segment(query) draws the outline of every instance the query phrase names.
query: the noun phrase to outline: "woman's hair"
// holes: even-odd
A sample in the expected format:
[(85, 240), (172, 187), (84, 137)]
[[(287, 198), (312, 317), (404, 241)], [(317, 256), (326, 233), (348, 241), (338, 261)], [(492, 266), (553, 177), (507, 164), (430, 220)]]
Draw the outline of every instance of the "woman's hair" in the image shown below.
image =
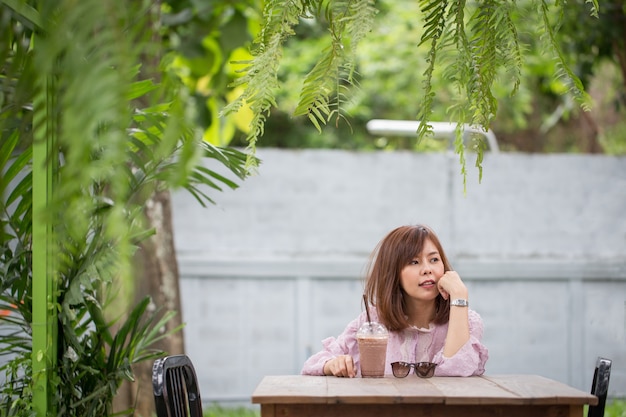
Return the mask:
[[(405, 309), (404, 292), (400, 283), (400, 276), (402, 269), (421, 253), (426, 241), (430, 240), (438, 250), (444, 266), (444, 272), (452, 269), (439, 240), (435, 233), (429, 227), (422, 225), (408, 225), (396, 228), (380, 241), (372, 253), (370, 259), (366, 277), (365, 289), (366, 301), (376, 307), (380, 322), (393, 332), (409, 327)], [(449, 300), (445, 300), (440, 293), (436, 299), (436, 313), (432, 321), (437, 324), (447, 323), (449, 319)]]

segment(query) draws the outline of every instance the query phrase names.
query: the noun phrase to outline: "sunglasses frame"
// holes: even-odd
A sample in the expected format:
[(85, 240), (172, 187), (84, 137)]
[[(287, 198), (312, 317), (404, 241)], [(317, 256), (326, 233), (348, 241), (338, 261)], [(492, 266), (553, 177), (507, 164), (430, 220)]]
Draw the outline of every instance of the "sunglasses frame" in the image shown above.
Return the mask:
[[(408, 376), (411, 372), (412, 367), (415, 375), (421, 378), (429, 378), (433, 376), (437, 364), (430, 362), (423, 362), (411, 363), (399, 361), (391, 363), (392, 372), (395, 377), (400, 378), (404, 378)], [(394, 369), (394, 365), (398, 365), (404, 367), (408, 367), (408, 370), (405, 375), (397, 375)]]

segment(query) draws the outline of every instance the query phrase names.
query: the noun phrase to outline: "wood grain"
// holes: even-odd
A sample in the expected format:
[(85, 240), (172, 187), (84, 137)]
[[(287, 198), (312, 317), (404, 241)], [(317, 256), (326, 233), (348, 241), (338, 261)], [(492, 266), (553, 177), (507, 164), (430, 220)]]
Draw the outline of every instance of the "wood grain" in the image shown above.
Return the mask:
[(456, 377), (436, 377), (425, 379), (409, 376), (405, 378), (386, 377), (382, 378), (347, 378), (289, 375), (285, 376), (268, 376), (263, 379), (252, 395), (252, 402), (261, 405), (261, 417), (349, 416), (378, 417), (391, 415), (395, 417), (412, 416), (488, 416), (515, 417), (519, 416), (582, 417), (584, 404), (597, 404), (597, 397), (559, 382), (536, 375), (496, 375), (464, 378)]

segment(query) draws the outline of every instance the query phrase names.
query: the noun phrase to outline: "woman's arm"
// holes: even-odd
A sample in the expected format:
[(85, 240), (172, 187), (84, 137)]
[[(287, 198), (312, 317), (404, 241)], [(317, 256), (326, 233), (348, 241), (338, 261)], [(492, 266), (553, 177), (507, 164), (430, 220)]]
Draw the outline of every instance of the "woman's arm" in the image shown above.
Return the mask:
[(305, 375), (333, 375), (351, 377), (357, 375), (357, 368), (354, 359), (358, 354), (358, 346), (356, 338), (356, 333), (360, 325), (365, 319), (364, 313), (348, 324), (343, 332), (336, 338), (330, 337), (322, 341), (323, 349), (313, 355), (305, 361), (301, 373)]
[[(447, 357), (444, 353), (445, 346), (438, 352), (434, 354), (433, 362), (438, 364), (435, 370), (435, 376), (463, 376), (482, 375), (485, 371), (485, 366), (488, 359), (488, 349), (482, 344), (483, 328), (483, 324), (482, 319), (478, 313), (465, 307), (468, 316), (470, 336), (468, 340), (452, 357)], [(449, 336), (450, 328), (447, 333)], [(447, 336), (441, 335), (442, 338)]]
[[(463, 345), (465, 345), (470, 338), (470, 334), (468, 312), (468, 306), (452, 306), (450, 308), (448, 331), (444, 347), (443, 355), (446, 357), (451, 357), (455, 355)], [(458, 274), (454, 271), (447, 271), (438, 282), (438, 286), (444, 299), (459, 300), (463, 300), (468, 301), (468, 290)]]

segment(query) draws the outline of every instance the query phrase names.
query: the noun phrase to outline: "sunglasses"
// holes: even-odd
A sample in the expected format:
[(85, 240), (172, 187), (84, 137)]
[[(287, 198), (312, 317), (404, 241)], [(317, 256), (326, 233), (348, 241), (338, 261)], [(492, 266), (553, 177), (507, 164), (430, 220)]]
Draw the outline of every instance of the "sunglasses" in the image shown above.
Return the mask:
[(394, 377), (403, 378), (407, 376), (413, 367), (415, 373), (418, 377), (425, 378), (429, 378), (433, 376), (436, 365), (435, 363), (429, 362), (408, 363), (406, 362), (392, 362), (391, 366)]

